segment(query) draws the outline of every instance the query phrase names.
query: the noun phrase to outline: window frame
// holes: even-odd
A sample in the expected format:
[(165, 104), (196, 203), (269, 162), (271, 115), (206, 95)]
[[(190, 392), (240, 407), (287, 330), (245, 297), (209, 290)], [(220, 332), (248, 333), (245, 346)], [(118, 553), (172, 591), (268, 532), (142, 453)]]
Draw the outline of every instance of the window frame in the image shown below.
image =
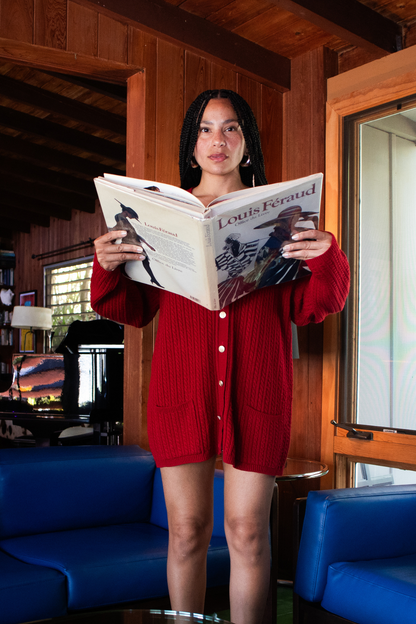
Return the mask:
[[(55, 269), (67, 267), (73, 267), (84, 264), (90, 263), (92, 270), (93, 255), (83, 257), (70, 260), (43, 266), (44, 288), (44, 306), (47, 307), (52, 308), (52, 324), (54, 319), (54, 315), (53, 308), (59, 306), (52, 306), (52, 305), (48, 298), (52, 298), (52, 293), (49, 294), (48, 279), (48, 271), (52, 272)], [(66, 327), (66, 331), (63, 335), (59, 335), (59, 342), (61, 342), (67, 332), (69, 325), (60, 324), (59, 327)], [(51, 340), (51, 345), (53, 345), (54, 333), (55, 335), (54, 329), (55, 325), (53, 325), (52, 330), (53, 332)], [(101, 318), (95, 312), (95, 318)], [(78, 319), (82, 321), (86, 319)]]

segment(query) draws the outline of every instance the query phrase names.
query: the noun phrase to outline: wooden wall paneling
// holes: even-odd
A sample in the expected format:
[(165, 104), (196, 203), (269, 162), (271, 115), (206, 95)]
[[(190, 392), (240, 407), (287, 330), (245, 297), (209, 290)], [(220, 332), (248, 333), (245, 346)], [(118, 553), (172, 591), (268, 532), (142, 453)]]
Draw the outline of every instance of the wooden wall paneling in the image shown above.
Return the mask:
[(185, 114), (189, 106), (200, 93), (211, 88), (211, 63), (204, 58), (191, 52), (187, 51), (185, 53), (185, 72), (184, 95), (184, 114)]
[(180, 185), (178, 161), (179, 161), (179, 138), (183, 120), (184, 98), (183, 94), (184, 72), (184, 53), (182, 48), (158, 39), (157, 80), (156, 119), (156, 179), (166, 183)]
[(70, 1), (68, 3), (67, 49), (69, 51), (92, 56), (97, 56), (98, 52), (98, 15), (97, 11), (85, 7)]
[(260, 83), (240, 74), (237, 74), (237, 91), (247, 102), (250, 106), (256, 118), (260, 132), (262, 131), (262, 100), (261, 102), (262, 94)]
[[(324, 137), (315, 132), (316, 128), (320, 129), (319, 120), (314, 118), (316, 109), (314, 99), (317, 95), (314, 89), (317, 78), (315, 58), (316, 52), (306, 54), (292, 61), (292, 90), (283, 96), (284, 123), (283, 128), (283, 180), (308, 175), (324, 169), (324, 154), (320, 147), (319, 139), (324, 143)], [(320, 452), (320, 413), (315, 411), (320, 408), (321, 384), (319, 377), (319, 357), (312, 358), (309, 353), (309, 346), (314, 337), (309, 335), (317, 329), (310, 326), (298, 329), (300, 359), (294, 361), (293, 412), (290, 456), (317, 459)], [(318, 157), (315, 151), (322, 155), (320, 165), (316, 169)], [(314, 374), (313, 367), (318, 365), (318, 375)], [(321, 115), (324, 119), (324, 108)]]
[[(129, 62), (137, 66), (144, 68), (145, 74), (145, 86), (146, 90), (145, 105), (145, 116), (146, 122), (145, 133), (144, 168), (141, 176), (146, 179), (155, 180), (156, 144), (156, 104), (157, 82), (157, 38), (132, 27), (129, 27), (129, 39), (128, 56)], [(133, 109), (130, 114), (135, 115), (137, 112)]]
[(236, 91), (237, 89), (237, 76), (236, 72), (228, 68), (218, 64), (212, 61), (211, 66), (211, 89), (230, 89)]
[(33, 39), (34, 0), (1, 0), (0, 11), (0, 36), (28, 43), (32, 43)]
[(128, 63), (128, 26), (122, 22), (112, 19), (105, 15), (99, 13), (98, 18), (98, 55), (100, 58), (107, 59), (124, 63)]
[(38, 45), (54, 48), (62, 49), (66, 49), (67, 10), (67, 0), (34, 0), (34, 43)]
[(264, 86), (262, 86), (262, 111), (261, 115), (262, 123), (261, 141), (265, 161), (266, 175), (269, 183), (281, 182), (282, 178), (282, 151), (283, 129), (283, 97), (281, 93)]
[[(146, 401), (146, 388), (148, 384), (147, 378), (149, 367), (147, 360), (150, 356), (151, 352), (148, 345), (149, 339), (149, 331), (125, 325), (124, 371), (123, 434), (123, 444), (137, 444), (143, 448), (148, 449)], [(127, 167), (126, 172), (128, 176), (143, 177), (145, 154), (146, 103), (146, 72), (139, 72), (128, 80), (127, 121)]]
[(32, 224), (30, 234), (18, 234), (14, 236), (14, 247), (16, 255), (16, 264), (15, 279), (17, 299), (14, 304), (18, 304), (18, 293), (36, 289), (38, 305), (42, 306), (44, 294), (43, 271), (44, 266), (69, 260), (81, 258), (92, 255), (94, 251), (92, 246), (82, 250), (69, 252), (62, 254), (57, 254), (43, 260), (33, 259), (32, 256), (56, 250), (70, 245), (77, 244), (90, 238), (94, 239), (106, 230), (101, 210), (97, 209), (94, 214), (73, 210), (71, 222), (66, 222), (56, 218), (51, 218), (49, 227), (43, 227)]

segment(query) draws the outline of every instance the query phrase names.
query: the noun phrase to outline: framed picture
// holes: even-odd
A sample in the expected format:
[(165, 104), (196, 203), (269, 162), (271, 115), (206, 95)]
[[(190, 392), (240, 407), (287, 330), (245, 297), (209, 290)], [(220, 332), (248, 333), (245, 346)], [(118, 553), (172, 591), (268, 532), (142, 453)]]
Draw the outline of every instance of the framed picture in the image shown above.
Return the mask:
[[(29, 330), (25, 329), (19, 329), (19, 352), (33, 353), (35, 352), (36, 344), (35, 340), (36, 338), (35, 333)], [(28, 292), (20, 293), (19, 298), (19, 306), (36, 306), (37, 300), (37, 291), (32, 291)]]

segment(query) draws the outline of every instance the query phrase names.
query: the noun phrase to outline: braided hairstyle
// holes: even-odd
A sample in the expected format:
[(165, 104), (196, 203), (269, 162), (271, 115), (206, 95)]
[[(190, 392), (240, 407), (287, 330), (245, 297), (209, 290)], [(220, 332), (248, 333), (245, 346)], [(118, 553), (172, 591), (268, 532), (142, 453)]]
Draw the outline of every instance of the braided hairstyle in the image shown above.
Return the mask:
[(185, 117), (182, 129), (180, 143), (179, 164), (181, 183), (183, 189), (193, 188), (199, 184), (201, 177), (201, 168), (192, 168), (191, 163), (199, 132), (200, 125), (206, 106), (210, 100), (220, 98), (229, 99), (236, 113), (245, 141), (251, 164), (247, 167), (240, 166), (240, 174), (242, 182), (247, 186), (258, 186), (268, 184), (265, 173), (263, 153), (261, 149), (260, 136), (256, 120), (250, 107), (244, 99), (234, 91), (221, 89), (222, 90), (209, 90), (200, 94), (189, 107)]

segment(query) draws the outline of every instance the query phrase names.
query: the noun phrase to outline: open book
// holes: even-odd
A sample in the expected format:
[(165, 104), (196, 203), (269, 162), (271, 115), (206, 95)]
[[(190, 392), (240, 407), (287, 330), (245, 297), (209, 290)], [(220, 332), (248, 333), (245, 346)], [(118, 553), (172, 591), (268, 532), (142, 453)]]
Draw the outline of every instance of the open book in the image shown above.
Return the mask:
[(206, 207), (192, 193), (171, 185), (121, 176), (106, 174), (94, 180), (108, 230), (125, 230), (129, 233), (122, 241), (142, 246), (147, 257), (144, 261), (128, 261), (125, 266), (125, 272), (131, 279), (179, 294), (211, 310), (218, 310), (256, 289), (309, 275), (309, 267), (302, 261), (282, 258), (282, 247), (291, 242), (292, 234), (307, 229), (318, 229), (323, 174), (317, 174), (292, 181), (251, 188), (231, 193), (218, 198)]

